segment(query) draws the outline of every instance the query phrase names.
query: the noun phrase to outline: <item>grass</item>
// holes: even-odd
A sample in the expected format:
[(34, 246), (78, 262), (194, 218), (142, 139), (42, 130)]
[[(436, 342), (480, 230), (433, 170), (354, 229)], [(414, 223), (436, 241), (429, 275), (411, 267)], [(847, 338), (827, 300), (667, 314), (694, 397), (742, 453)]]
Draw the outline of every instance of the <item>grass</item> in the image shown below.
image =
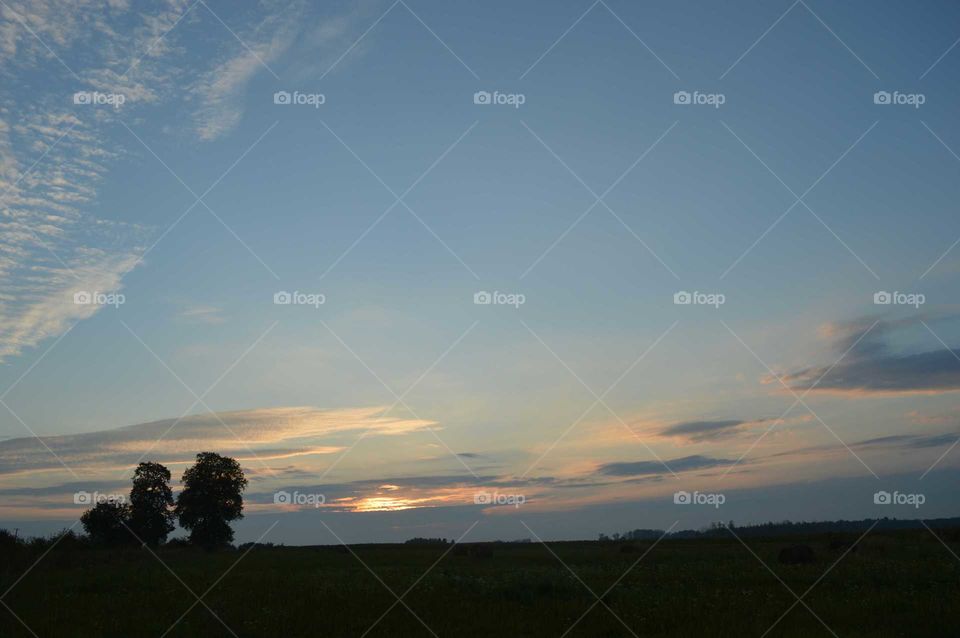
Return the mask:
[[(651, 549), (653, 542), (615, 543), (578, 542), (550, 543), (550, 551), (541, 544), (494, 544), (491, 552), (468, 552), (441, 546), (362, 545), (350, 547), (256, 548), (243, 558), (239, 551), (208, 553), (188, 548), (160, 548), (155, 558), (145, 548), (114, 551), (56, 547), (1, 600), (39, 637), (159, 636), (212, 638), (222, 636), (362, 636), (455, 636), (574, 636), (762, 636), (797, 600), (778, 579), (800, 595), (812, 587), (802, 603), (792, 607), (767, 636), (818, 636), (946, 636), (960, 625), (960, 561), (929, 532), (921, 531), (872, 533), (823, 576), (843, 552), (829, 549), (829, 537), (754, 539), (745, 541), (769, 569), (736, 539), (665, 540)], [(5, 592), (42, 553), (22, 547), (5, 552), (0, 582)], [(781, 547), (798, 542), (810, 544), (816, 552), (816, 563), (798, 566), (780, 565), (776, 558)], [(0, 636), (32, 636), (9, 611), (0, 607)], [(954, 552), (960, 554), (957, 535), (940, 534)], [(388, 587), (399, 596), (410, 589), (399, 605)], [(186, 586), (204, 599), (199, 605)], [(603, 599), (599, 604), (587, 586)]]

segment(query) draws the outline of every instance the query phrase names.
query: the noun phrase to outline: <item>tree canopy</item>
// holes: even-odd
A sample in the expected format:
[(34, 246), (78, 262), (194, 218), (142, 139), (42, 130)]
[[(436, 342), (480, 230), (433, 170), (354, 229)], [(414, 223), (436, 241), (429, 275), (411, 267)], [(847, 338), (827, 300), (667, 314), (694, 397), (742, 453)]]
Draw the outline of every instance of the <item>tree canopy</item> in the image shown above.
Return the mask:
[(134, 539), (129, 530), (130, 506), (116, 501), (105, 501), (97, 504), (81, 516), (81, 522), (87, 534), (94, 543), (103, 545), (114, 546), (132, 543)]
[(243, 502), (242, 493), (248, 483), (238, 462), (234, 459), (210, 452), (197, 453), (196, 464), (186, 470), (182, 478), (184, 488), (178, 497), (175, 512), (181, 526), (190, 531), (190, 542), (208, 548), (212, 548), (229, 544), (233, 539), (233, 530), (228, 523), (242, 517)]
[(171, 477), (170, 471), (161, 464), (153, 462), (141, 462), (136, 469), (133, 478), (133, 484), (130, 494), (130, 527), (139, 540), (153, 547), (165, 541), (167, 536), (175, 527), (173, 523), (174, 515), (172, 509), (174, 502), (169, 482)]

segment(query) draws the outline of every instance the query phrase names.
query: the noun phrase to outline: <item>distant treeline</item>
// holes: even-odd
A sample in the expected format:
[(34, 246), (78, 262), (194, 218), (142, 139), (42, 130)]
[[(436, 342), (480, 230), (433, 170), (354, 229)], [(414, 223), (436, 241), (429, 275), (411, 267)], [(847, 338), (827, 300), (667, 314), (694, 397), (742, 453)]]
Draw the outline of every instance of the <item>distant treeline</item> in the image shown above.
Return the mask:
[(616, 533), (611, 536), (601, 533), (598, 540), (603, 541), (655, 540), (663, 537), (676, 539), (697, 538), (730, 537), (730, 528), (740, 537), (754, 538), (758, 537), (792, 535), (805, 535), (829, 533), (849, 533), (864, 532), (877, 522), (874, 531), (920, 529), (924, 529), (925, 525), (934, 528), (960, 528), (960, 517), (924, 520), (916, 519), (892, 519), (884, 517), (878, 523), (876, 519), (800, 522), (784, 521), (738, 526), (732, 521), (724, 523), (714, 523), (707, 528), (699, 530), (683, 530), (666, 534), (664, 529), (637, 529), (621, 533)]
[[(598, 542), (650, 541), (662, 538), (675, 539), (690, 539), (731, 538), (731, 530), (740, 538), (776, 537), (827, 534), (854, 534), (863, 533), (876, 523), (873, 532), (925, 529), (960, 529), (960, 517), (934, 519), (876, 519), (799, 522), (786, 521), (737, 526), (733, 521), (716, 523), (699, 530), (684, 530), (668, 533), (661, 529), (637, 529), (610, 535), (599, 533)], [(58, 545), (62, 548), (77, 548), (98, 546), (95, 540), (66, 529), (46, 537), (24, 538), (5, 529), (0, 529), (0, 552), (20, 547), (42, 552)], [(454, 539), (416, 537), (405, 541), (404, 545), (447, 546), (454, 544)], [(236, 547), (240, 551), (285, 547), (281, 544), (247, 542)], [(169, 547), (185, 547), (191, 544), (188, 540), (177, 538), (164, 543)], [(530, 538), (509, 541), (497, 540), (493, 544), (532, 543)]]
[(403, 544), (412, 545), (447, 545), (452, 543), (454, 541), (449, 541), (444, 538), (432, 538), (416, 537), (408, 540)]
[[(415, 537), (404, 542), (405, 545), (449, 545), (454, 544), (454, 539), (448, 540), (444, 538), (431, 538)], [(496, 540), (492, 543), (508, 543), (512, 544), (525, 543), (533, 542), (528, 538), (510, 541)]]

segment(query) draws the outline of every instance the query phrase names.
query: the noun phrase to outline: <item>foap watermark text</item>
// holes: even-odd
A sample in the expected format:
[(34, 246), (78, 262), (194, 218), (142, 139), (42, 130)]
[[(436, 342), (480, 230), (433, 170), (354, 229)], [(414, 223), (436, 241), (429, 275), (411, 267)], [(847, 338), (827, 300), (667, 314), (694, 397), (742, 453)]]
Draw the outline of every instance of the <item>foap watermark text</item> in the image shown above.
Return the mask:
[(118, 109), (126, 102), (126, 95), (119, 93), (104, 93), (96, 91), (80, 91), (73, 94), (73, 104), (78, 105), (111, 106)]
[(889, 492), (881, 490), (875, 493), (873, 499), (875, 505), (907, 505), (912, 506), (917, 509), (924, 504), (926, 499), (924, 494), (912, 494), (902, 493), (898, 491)]
[(499, 91), (487, 92), (489, 91), (476, 91), (473, 96), (473, 102), (477, 105), (499, 105), (512, 106), (517, 109), (526, 102), (525, 94), (519, 93), (503, 93)]
[(75, 305), (112, 306), (116, 308), (125, 303), (125, 296), (121, 293), (107, 293), (96, 291), (76, 291), (73, 295), (73, 301)]
[(73, 498), (73, 504), (78, 505), (93, 506), (105, 503), (124, 504), (126, 501), (126, 495), (119, 493), (104, 494), (96, 491), (90, 492), (82, 490), (74, 493)]
[(279, 105), (288, 105), (311, 106), (317, 109), (326, 102), (325, 94), (319, 93), (309, 93), (298, 91), (288, 92), (290, 91), (278, 91), (274, 93), (273, 100), (274, 104)]
[(721, 493), (703, 493), (698, 491), (690, 492), (681, 490), (674, 493), (673, 498), (674, 504), (681, 505), (704, 505), (711, 506), (718, 508), (725, 503), (725, 495)]
[(925, 303), (925, 296), (921, 293), (909, 293), (896, 291), (892, 292), (882, 291), (874, 292), (873, 299), (875, 305), (907, 305), (917, 308)]
[(474, 304), (479, 305), (506, 305), (518, 308), (525, 303), (526, 299), (525, 295), (518, 293), (508, 293), (497, 291), (490, 292), (486, 291), (479, 291), (474, 294)]
[(324, 294), (320, 293), (308, 293), (297, 291), (289, 292), (283, 291), (274, 292), (273, 301), (275, 305), (300, 305), (311, 306), (318, 308), (326, 302), (326, 298)]
[(686, 291), (679, 291), (673, 294), (673, 301), (675, 305), (707, 305), (717, 308), (725, 303), (726, 299), (725, 295), (721, 293), (709, 293), (697, 291), (690, 292)]
[(887, 92), (889, 91), (878, 91), (874, 93), (873, 100), (874, 104), (879, 105), (898, 105), (911, 106), (917, 109), (925, 103), (926, 99), (925, 94), (919, 93), (903, 93), (899, 91)]
[(526, 497), (521, 494), (503, 494), (496, 492), (490, 492), (482, 491), (474, 495), (474, 503), (478, 505), (511, 505), (517, 508), (526, 503)]
[(711, 106), (717, 109), (727, 101), (724, 93), (706, 93), (698, 91), (688, 92), (690, 91), (676, 91), (673, 96), (673, 102), (677, 105), (696, 105)]
[(273, 496), (273, 502), (277, 505), (289, 505), (302, 507), (307, 506), (318, 508), (325, 504), (326, 500), (324, 494), (316, 493), (302, 493), (298, 491), (291, 492), (283, 491), (276, 491)]

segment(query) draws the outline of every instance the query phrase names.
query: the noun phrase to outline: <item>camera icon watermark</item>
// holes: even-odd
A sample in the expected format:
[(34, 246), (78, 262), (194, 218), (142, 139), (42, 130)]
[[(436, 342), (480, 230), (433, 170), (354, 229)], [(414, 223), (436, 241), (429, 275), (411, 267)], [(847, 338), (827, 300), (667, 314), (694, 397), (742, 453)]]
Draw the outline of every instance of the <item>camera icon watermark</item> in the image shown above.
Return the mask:
[(913, 106), (916, 110), (925, 103), (926, 99), (925, 94), (919, 93), (902, 93), (898, 91), (889, 92), (887, 91), (876, 91), (873, 97), (873, 103), (877, 105), (900, 105)]
[(73, 104), (77, 105), (112, 106), (118, 110), (126, 101), (126, 95), (119, 93), (104, 93), (96, 91), (80, 91), (73, 94)]
[(274, 105), (301, 105), (312, 106), (317, 109), (326, 102), (325, 94), (319, 93), (308, 93), (297, 91), (291, 92), (282, 90), (274, 93), (273, 98)]
[(674, 293), (672, 302), (676, 305), (706, 305), (718, 308), (726, 302), (726, 298), (724, 294), (720, 293), (708, 293), (697, 291), (692, 292), (684, 291), (679, 291)]
[(896, 291), (891, 293), (886, 291), (879, 291), (874, 293), (873, 298), (874, 305), (908, 305), (917, 308), (925, 303), (925, 295), (921, 293), (908, 293)]
[(897, 491), (889, 492), (881, 490), (875, 493), (873, 497), (873, 501), (875, 505), (909, 505), (917, 509), (926, 502), (925, 495), (917, 493), (913, 494), (901, 493)]
[(521, 494), (501, 494), (497, 492), (490, 492), (482, 491), (474, 494), (474, 503), (477, 505), (493, 505), (497, 506), (504, 505), (511, 505), (517, 508), (526, 503), (526, 497)]
[(306, 293), (298, 291), (289, 292), (285, 291), (279, 291), (273, 294), (273, 303), (276, 305), (303, 305), (312, 306), (316, 308), (326, 303), (326, 298), (324, 294), (320, 293)]
[(93, 506), (104, 503), (123, 504), (126, 502), (126, 496), (123, 494), (104, 494), (96, 491), (90, 492), (83, 490), (73, 493), (73, 501), (74, 505)]
[(473, 103), (476, 105), (503, 105), (512, 106), (517, 109), (526, 102), (525, 94), (519, 93), (503, 93), (499, 91), (490, 92), (481, 90), (473, 93)]
[(680, 90), (673, 94), (673, 102), (677, 105), (698, 105), (711, 106), (717, 109), (727, 101), (724, 93), (705, 93), (698, 91), (689, 92)]
[(674, 504), (681, 505), (705, 505), (717, 508), (724, 504), (726, 499), (724, 494), (720, 493), (703, 493), (698, 491), (690, 492), (681, 490), (674, 493), (673, 498)]
[(125, 296), (121, 293), (105, 293), (97, 291), (76, 291), (73, 295), (73, 304), (78, 305), (111, 306), (117, 308), (125, 303)]
[(526, 299), (525, 295), (520, 293), (506, 293), (498, 291), (489, 292), (487, 291), (479, 291), (473, 294), (473, 301), (475, 305), (506, 305), (518, 308), (525, 303)]
[(298, 491), (290, 492), (280, 490), (274, 493), (272, 502), (276, 505), (306, 507), (304, 506), (311, 506), (317, 509), (326, 503), (325, 495), (317, 493), (302, 493)]

